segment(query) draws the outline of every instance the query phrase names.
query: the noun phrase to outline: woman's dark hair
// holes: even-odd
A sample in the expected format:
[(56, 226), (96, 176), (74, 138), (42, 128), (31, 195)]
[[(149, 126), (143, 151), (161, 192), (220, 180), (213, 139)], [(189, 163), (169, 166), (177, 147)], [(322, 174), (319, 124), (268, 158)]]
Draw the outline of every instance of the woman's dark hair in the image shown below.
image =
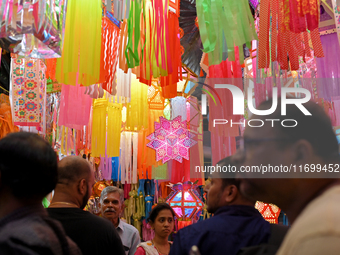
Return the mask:
[(174, 217), (175, 217), (175, 213), (173, 209), (171, 208), (169, 204), (165, 203), (158, 203), (152, 210), (150, 213), (149, 218), (148, 216), (147, 222), (152, 221), (150, 222), (155, 222), (155, 221), (157, 217), (160, 212), (160, 211), (165, 210), (170, 210), (173, 216)]

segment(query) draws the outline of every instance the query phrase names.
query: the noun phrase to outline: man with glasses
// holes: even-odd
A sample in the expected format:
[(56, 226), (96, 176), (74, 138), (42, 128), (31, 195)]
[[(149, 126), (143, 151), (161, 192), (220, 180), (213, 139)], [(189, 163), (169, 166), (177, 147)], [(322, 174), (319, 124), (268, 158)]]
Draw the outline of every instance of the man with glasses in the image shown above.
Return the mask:
[[(305, 115), (294, 105), (287, 105), (286, 115), (281, 116), (281, 101), (279, 100), (277, 110), (269, 116), (252, 116), (251, 119), (261, 119), (265, 124), (261, 127), (255, 127), (247, 126), (244, 133), (242, 148), (233, 156), (233, 162), (240, 164), (245, 168), (252, 169), (262, 169), (270, 166), (287, 170), (287, 173), (282, 171), (271, 173), (271, 179), (266, 179), (266, 173), (256, 172), (240, 172), (236, 175), (241, 179), (240, 190), (247, 197), (262, 201), (276, 204), (286, 213), (292, 226), (284, 240), (277, 254), (281, 255), (300, 254), (338, 254), (340, 249), (340, 222), (338, 218), (340, 211), (340, 205), (338, 201), (340, 196), (340, 187), (338, 179), (339, 174), (335, 171), (339, 163), (338, 143), (332, 127), (331, 121), (322, 108), (312, 101), (303, 105), (312, 115)], [(281, 124), (284, 119), (294, 120), (298, 123), (295, 127), (285, 127)], [(259, 110), (269, 109), (273, 101), (266, 101), (259, 106)], [(267, 120), (274, 119), (275, 123)]]

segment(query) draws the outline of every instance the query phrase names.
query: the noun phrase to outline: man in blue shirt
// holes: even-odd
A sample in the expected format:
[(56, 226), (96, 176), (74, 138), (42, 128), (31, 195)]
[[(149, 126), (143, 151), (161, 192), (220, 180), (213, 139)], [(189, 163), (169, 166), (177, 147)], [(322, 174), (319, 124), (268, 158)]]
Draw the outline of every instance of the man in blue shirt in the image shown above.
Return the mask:
[[(270, 225), (254, 207), (255, 201), (243, 197), (239, 191), (239, 181), (234, 178), (222, 178), (221, 173), (214, 173), (212, 176), (211, 185), (209, 188), (207, 196), (207, 211), (215, 215), (211, 218), (194, 224), (182, 229), (177, 233), (170, 251), (170, 255), (188, 255), (193, 245), (196, 245), (202, 255), (215, 255), (219, 254), (230, 255), (236, 255), (240, 248), (257, 245), (268, 241), (270, 234)], [(226, 158), (217, 163), (222, 167), (231, 165), (230, 158)]]

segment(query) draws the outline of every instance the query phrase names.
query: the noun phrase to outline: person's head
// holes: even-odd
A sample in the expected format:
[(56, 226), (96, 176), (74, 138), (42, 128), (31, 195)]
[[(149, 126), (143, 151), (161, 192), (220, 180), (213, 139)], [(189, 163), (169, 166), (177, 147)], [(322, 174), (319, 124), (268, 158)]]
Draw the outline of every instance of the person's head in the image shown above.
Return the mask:
[(56, 154), (48, 142), (46, 141), (37, 134), (25, 132), (19, 132), (10, 134), (0, 140), (0, 196), (5, 195), (9, 195), (26, 203), (41, 204), (41, 200), (54, 189), (57, 181), (57, 158)]
[(95, 183), (94, 174), (92, 168), (88, 162), (84, 159), (80, 157), (76, 156), (69, 156), (62, 159), (58, 164), (58, 183), (56, 188), (55, 193), (62, 192), (69, 194), (74, 200), (76, 200), (82, 210), (86, 205), (88, 200), (92, 194), (92, 188)]
[(151, 227), (155, 231), (155, 235), (157, 235), (162, 238), (166, 238), (170, 235), (173, 230), (174, 226), (174, 220), (175, 214), (173, 210), (168, 203), (158, 203), (152, 210), (148, 218), (148, 221)]
[[(220, 172), (215, 171), (211, 176), (211, 182), (207, 190), (207, 209), (209, 213), (215, 213), (217, 209), (223, 206), (234, 205), (255, 205), (255, 201), (249, 200), (243, 197), (239, 191), (239, 180), (235, 179), (235, 173), (231, 172), (226, 173), (222, 171)], [(220, 169), (227, 168), (231, 169), (235, 165), (231, 163), (231, 157), (226, 157), (217, 163), (215, 170)]]
[[(262, 165), (281, 166), (298, 166), (308, 164), (316, 164), (339, 163), (338, 145), (336, 137), (333, 131), (331, 122), (322, 108), (315, 103), (311, 101), (302, 105), (312, 114), (310, 115), (305, 115), (294, 105), (290, 104), (286, 106), (286, 115), (281, 116), (281, 101), (279, 98), (277, 109), (270, 116), (252, 116), (251, 119), (261, 119), (265, 124), (261, 127), (254, 127), (246, 126), (243, 139), (244, 143), (243, 148), (236, 153), (233, 157), (233, 161), (244, 166), (258, 166)], [(285, 210), (300, 196), (307, 196), (313, 194), (333, 180), (329, 179), (301, 179), (297, 178), (283, 179), (272, 179), (254, 178), (254, 173), (243, 173), (239, 175), (242, 179), (240, 187), (242, 193), (249, 197), (266, 202), (271, 202), (276, 204)], [(260, 110), (269, 109), (273, 102), (270, 100), (262, 103), (258, 108)], [(283, 121), (287, 119), (298, 121), (296, 127), (284, 127), (289, 125), (294, 126), (296, 123), (292, 121)], [(251, 125), (259, 125), (261, 121), (254, 121)]]
[(102, 216), (112, 221), (117, 221), (120, 216), (124, 203), (124, 191), (114, 186), (107, 186), (101, 193), (99, 207), (100, 207)]

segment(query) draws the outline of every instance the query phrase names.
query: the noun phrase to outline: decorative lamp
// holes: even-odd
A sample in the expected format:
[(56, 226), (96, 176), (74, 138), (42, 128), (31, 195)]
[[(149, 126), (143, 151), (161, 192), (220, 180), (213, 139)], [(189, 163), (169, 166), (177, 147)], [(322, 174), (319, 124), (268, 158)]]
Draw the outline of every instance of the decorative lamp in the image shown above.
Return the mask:
[(155, 122), (155, 131), (148, 136), (147, 135), (147, 139), (152, 140), (146, 145), (150, 148), (154, 149), (156, 152), (156, 161), (162, 160), (163, 164), (168, 161), (172, 159), (176, 160), (181, 163), (183, 158), (189, 160), (189, 148), (198, 143), (192, 139), (195, 135), (187, 129), (187, 122), (186, 120), (182, 122), (181, 117), (182, 116), (178, 116), (172, 120), (168, 120), (163, 117), (160, 117), (160, 123)]
[(202, 212), (204, 204), (200, 195), (197, 190), (197, 186), (192, 184), (191, 182), (185, 182), (182, 184), (177, 184), (173, 185), (172, 190), (173, 190), (168, 197), (166, 201), (171, 206), (175, 213), (178, 220), (178, 230), (188, 225), (192, 224), (192, 220), (197, 220)]
[(264, 219), (273, 224), (278, 224), (278, 218), (280, 214), (281, 210), (280, 208), (275, 205), (271, 204), (269, 204), (257, 201), (255, 205), (255, 208), (257, 208), (264, 218)]

